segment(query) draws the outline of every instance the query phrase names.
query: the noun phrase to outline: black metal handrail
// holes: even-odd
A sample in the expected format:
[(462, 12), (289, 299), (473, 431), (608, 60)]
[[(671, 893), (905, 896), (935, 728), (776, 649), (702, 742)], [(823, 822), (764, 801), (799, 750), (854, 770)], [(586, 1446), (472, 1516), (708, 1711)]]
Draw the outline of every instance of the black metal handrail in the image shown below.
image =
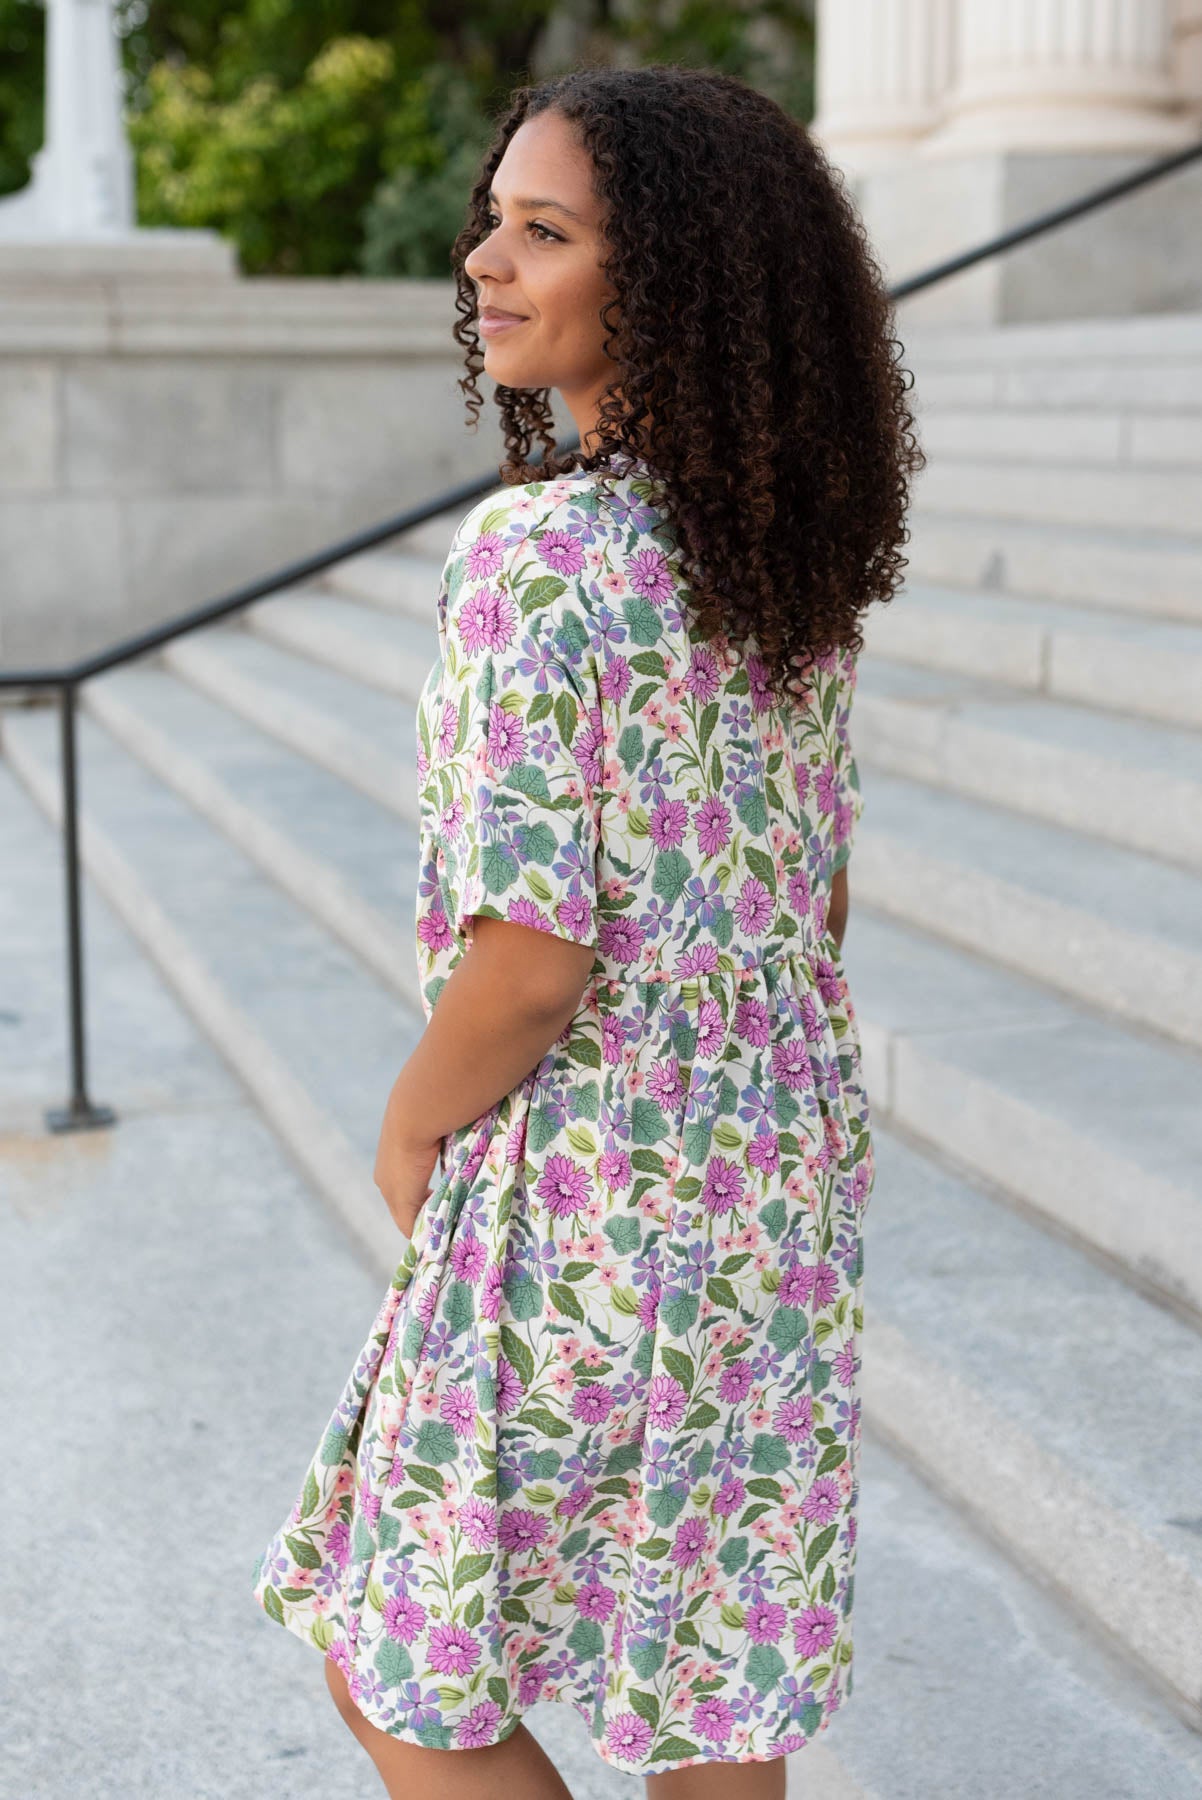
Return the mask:
[[(76, 725), (77, 690), (83, 682), (321, 572), (331, 566), (408, 531), (460, 505), (470, 506), (497, 485), (493, 474), (459, 484), (422, 503), (170, 620), (69, 666), (0, 673), (0, 690), (55, 688), (59, 689), (64, 863), (68, 933), (69, 1012), (71, 1035), (71, 1098), (65, 1107), (47, 1109), (45, 1116), (51, 1131), (86, 1129), (116, 1122), (112, 1108), (89, 1101), (86, 1088), (82, 950), (82, 914), (79, 854)], [(1101, 208), (1202, 159), (1201, 140), (990, 239), (968, 251), (891, 286), (889, 296), (896, 303)], [(560, 445), (561, 454), (580, 448), (577, 437)]]

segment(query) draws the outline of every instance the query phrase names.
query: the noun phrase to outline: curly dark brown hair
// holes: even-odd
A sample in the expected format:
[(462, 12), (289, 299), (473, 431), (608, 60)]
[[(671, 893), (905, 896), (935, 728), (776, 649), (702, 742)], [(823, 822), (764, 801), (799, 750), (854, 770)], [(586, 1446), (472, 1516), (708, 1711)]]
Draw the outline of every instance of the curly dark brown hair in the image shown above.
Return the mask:
[(475, 425), (482, 402), (475, 381), (484, 364), (474, 323), (479, 301), (463, 262), (490, 231), (488, 190), (508, 143), (522, 122), (551, 108), (569, 121), (593, 165), (595, 192), (607, 204), (605, 278), (615, 294), (599, 311), (615, 373), (599, 405), (596, 450), (557, 454), (548, 390), (496, 386), (507, 455), (499, 474), (507, 485), (604, 468), (616, 451), (642, 458), (652, 473), (692, 615), (706, 638), (754, 639), (776, 700), (804, 691), (803, 672), (815, 657), (863, 648), (859, 616), (873, 600), (888, 601), (901, 583), (910, 479), (924, 464), (906, 397), (913, 379), (900, 364), (890, 302), (853, 201), (804, 126), (739, 78), (692, 67), (658, 64), (632, 69), (590, 67), (514, 91), (470, 200), (470, 219), (451, 250), (458, 290), (454, 336), (467, 353), (464, 389)]

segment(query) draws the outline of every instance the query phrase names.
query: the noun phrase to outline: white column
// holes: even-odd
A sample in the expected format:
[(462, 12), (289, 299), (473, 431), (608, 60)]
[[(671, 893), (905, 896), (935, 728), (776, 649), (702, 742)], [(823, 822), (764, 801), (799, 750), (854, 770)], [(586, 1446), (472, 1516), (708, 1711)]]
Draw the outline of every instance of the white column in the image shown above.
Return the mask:
[(836, 164), (852, 174), (887, 163), (908, 152), (936, 121), (951, 76), (955, 0), (817, 0), (817, 116), (812, 130)]
[(122, 121), (118, 49), (110, 0), (48, 0), (44, 144), (33, 156), (29, 185), (0, 201), (0, 239), (84, 239), (132, 232), (134, 225), (132, 160)]
[(1171, 70), (1175, 0), (958, 0), (959, 76), (950, 98), (946, 125), (923, 145), (924, 153), (936, 155), (978, 151), (1166, 151), (1190, 140), (1194, 130), (1180, 104)]

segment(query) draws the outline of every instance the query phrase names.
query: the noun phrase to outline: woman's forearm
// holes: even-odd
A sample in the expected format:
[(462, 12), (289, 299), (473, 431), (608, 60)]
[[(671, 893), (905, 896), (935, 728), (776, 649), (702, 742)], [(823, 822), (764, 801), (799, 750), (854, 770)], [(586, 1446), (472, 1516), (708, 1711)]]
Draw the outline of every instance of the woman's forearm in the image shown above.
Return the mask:
[(389, 1096), (384, 1127), (405, 1144), (430, 1144), (476, 1119), (512, 1090), (537, 1066), (573, 1016), (578, 1001), (551, 1009), (533, 1002), (521, 965), (482, 953), (478, 944), (462, 958), (444, 984), (420, 1042), (398, 1075)]

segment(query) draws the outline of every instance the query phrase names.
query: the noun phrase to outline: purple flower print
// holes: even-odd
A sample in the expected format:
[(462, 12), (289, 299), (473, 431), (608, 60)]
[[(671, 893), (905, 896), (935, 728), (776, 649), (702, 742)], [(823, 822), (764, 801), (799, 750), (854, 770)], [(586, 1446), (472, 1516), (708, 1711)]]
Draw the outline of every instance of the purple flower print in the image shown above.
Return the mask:
[(722, 679), (713, 650), (708, 645), (694, 644), (690, 652), (689, 668), (684, 681), (698, 705), (705, 705), (717, 691)]
[(466, 1386), (455, 1386), (444, 1395), (440, 1404), (440, 1417), (449, 1424), (456, 1436), (463, 1438), (473, 1437), (477, 1413), (477, 1403), (474, 1389)]
[(485, 581), (498, 573), (503, 566), (506, 552), (505, 541), (498, 532), (489, 530), (477, 536), (467, 551), (465, 562), (465, 573), (468, 579), (475, 582)]
[(715, 1514), (722, 1517), (727, 1517), (740, 1510), (746, 1498), (746, 1488), (741, 1478), (733, 1477), (722, 1484), (715, 1495), (712, 1503)]
[(750, 1389), (752, 1378), (752, 1371), (746, 1359), (739, 1358), (728, 1363), (719, 1376), (718, 1388), (720, 1399), (731, 1404), (745, 1399)]
[(545, 1172), (536, 1185), (535, 1191), (546, 1203), (548, 1211), (556, 1218), (570, 1217), (586, 1205), (590, 1196), (589, 1173), (570, 1157), (560, 1153), (553, 1153), (547, 1159)]
[(549, 1522), (531, 1510), (519, 1508), (507, 1511), (501, 1516), (498, 1533), (499, 1541), (502, 1547), (508, 1550), (530, 1551), (537, 1548), (546, 1538), (549, 1528)]
[(504, 1416), (515, 1411), (522, 1401), (525, 1389), (517, 1372), (503, 1355), (498, 1355), (495, 1397), (496, 1410), (499, 1416)]
[(837, 1352), (832, 1365), (836, 1378), (844, 1387), (850, 1387), (853, 1383), (857, 1367), (857, 1357), (855, 1335)]
[(834, 763), (827, 761), (818, 772), (815, 782), (815, 793), (819, 810), (823, 815), (832, 813), (838, 803), (838, 792), (836, 782), (836, 772)]
[(481, 1275), (487, 1261), (487, 1253), (484, 1244), (470, 1232), (456, 1242), (451, 1251), (451, 1265), (456, 1278), (474, 1283)]
[(495, 768), (502, 771), (527, 759), (527, 739), (525, 726), (520, 716), (514, 714), (497, 702), (493, 702), (490, 706), (487, 742), (489, 760)]
[(752, 1641), (759, 1644), (776, 1643), (783, 1634), (787, 1621), (787, 1613), (783, 1606), (775, 1602), (757, 1601), (748, 1608), (745, 1614), (745, 1627)]
[(331, 1528), (326, 1541), (328, 1554), (335, 1567), (340, 1571), (345, 1570), (350, 1558), (350, 1526), (344, 1519), (338, 1519)]
[(590, 1582), (577, 1589), (576, 1606), (580, 1613), (587, 1618), (600, 1622), (605, 1622), (610, 1618), (616, 1604), (616, 1595), (613, 1589), (606, 1587), (598, 1582)]
[(653, 843), (659, 850), (678, 847), (684, 842), (688, 818), (687, 808), (683, 800), (669, 800), (656, 807), (649, 820), (649, 832)]
[(498, 1320), (503, 1290), (503, 1279), (500, 1266), (491, 1262), (486, 1269), (483, 1287), (479, 1302), (480, 1316), (493, 1324)]
[(603, 1384), (590, 1383), (577, 1388), (573, 1400), (573, 1416), (591, 1424), (599, 1423), (605, 1420), (613, 1410), (614, 1403), (611, 1393)]
[(627, 577), (634, 592), (649, 600), (654, 605), (663, 605), (675, 595), (675, 581), (663, 552), (655, 549), (646, 548), (637, 552), (626, 564)]
[(828, 1648), (834, 1641), (837, 1633), (838, 1621), (836, 1614), (827, 1606), (819, 1603), (810, 1606), (796, 1616), (793, 1621), (794, 1646), (798, 1655), (811, 1657)]
[(501, 1706), (490, 1700), (479, 1702), (459, 1725), (456, 1735), (456, 1742), (459, 1747), (483, 1747), (491, 1745), (496, 1741), (498, 1724), (503, 1715)]
[(460, 599), (457, 604), (457, 626), (467, 658), (471, 659), (483, 652), (501, 652), (512, 643), (517, 627), (517, 609), (514, 600), (502, 589), (483, 586), (465, 600)]
[(678, 1529), (668, 1557), (681, 1568), (691, 1565), (697, 1561), (704, 1549), (707, 1533), (706, 1522), (701, 1519), (688, 1519)]
[(804, 1307), (813, 1289), (815, 1281), (815, 1269), (811, 1266), (792, 1259), (784, 1268), (777, 1292), (779, 1302), (784, 1306), (797, 1309)]
[(824, 1526), (840, 1511), (840, 1499), (838, 1486), (834, 1478), (829, 1476), (820, 1476), (814, 1480), (802, 1501), (801, 1508), (803, 1516)]
[(692, 1725), (697, 1734), (717, 1745), (726, 1745), (734, 1724), (734, 1715), (728, 1703), (713, 1693), (703, 1697), (695, 1704), (691, 1716)]
[(709, 858), (720, 854), (730, 840), (732, 828), (732, 817), (730, 809), (718, 795), (710, 795), (698, 808), (694, 815), (694, 821), (699, 847), (703, 856)]
[(566, 530), (558, 528), (550, 528), (543, 532), (537, 543), (538, 555), (557, 574), (567, 576), (578, 575), (585, 565), (584, 552), (579, 538)]
[(437, 1673), (461, 1676), (469, 1674), (479, 1660), (482, 1651), (476, 1638), (467, 1628), (451, 1623), (433, 1625), (429, 1635), (428, 1652), (430, 1665)]
[(812, 1088), (815, 1082), (806, 1045), (795, 1038), (775, 1041), (772, 1047), (772, 1074), (775, 1081), (793, 1093)]
[(632, 1712), (623, 1712), (610, 1721), (606, 1729), (606, 1746), (616, 1760), (638, 1765), (645, 1759), (650, 1749), (653, 1738), (651, 1725), (639, 1715)]
[(796, 1444), (803, 1442), (813, 1432), (813, 1399), (808, 1393), (782, 1402), (773, 1415), (773, 1425), (778, 1434), (784, 1438), (787, 1443)]
[(764, 1048), (769, 1042), (771, 1037), (772, 1015), (764, 1002), (753, 996), (746, 996), (738, 1002), (735, 1009), (735, 1034), (742, 1041), (753, 1048)]
[(701, 1198), (702, 1204), (711, 1215), (722, 1215), (742, 1204), (745, 1197), (745, 1184), (738, 1165), (719, 1156), (713, 1156), (708, 1160)]
[(589, 1502), (593, 1498), (594, 1488), (586, 1482), (578, 1481), (573, 1486), (570, 1491), (558, 1500), (554, 1509), (557, 1516), (563, 1519), (570, 1519), (576, 1516)]
[(830, 1306), (835, 1300), (839, 1291), (839, 1278), (836, 1269), (824, 1261), (820, 1261), (814, 1268), (813, 1297), (815, 1306), (822, 1308)]
[(421, 1631), (426, 1618), (426, 1608), (408, 1594), (399, 1594), (385, 1600), (383, 1618), (384, 1626), (388, 1636), (407, 1645), (412, 1644)]
[(775, 901), (763, 883), (755, 876), (748, 876), (740, 887), (733, 909), (738, 926), (750, 938), (763, 936), (771, 926), (775, 911)]
[(496, 1508), (481, 1497), (473, 1495), (463, 1502), (458, 1511), (458, 1523), (473, 1550), (479, 1552), (491, 1547), (496, 1542)]
[(650, 1384), (648, 1412), (649, 1424), (657, 1430), (672, 1430), (684, 1416), (688, 1397), (682, 1385), (671, 1376), (659, 1375), (653, 1378)]

